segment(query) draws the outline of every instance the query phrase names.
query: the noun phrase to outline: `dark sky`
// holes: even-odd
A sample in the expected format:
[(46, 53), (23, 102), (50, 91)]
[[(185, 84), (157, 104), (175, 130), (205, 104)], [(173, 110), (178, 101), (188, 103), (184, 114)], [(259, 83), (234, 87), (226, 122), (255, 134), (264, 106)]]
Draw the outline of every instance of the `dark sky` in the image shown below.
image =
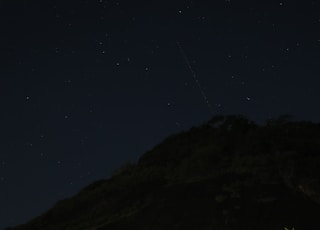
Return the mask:
[(83, 187), (98, 179), (106, 178), (120, 165), (128, 161), (135, 161), (144, 153), (167, 136), (205, 122), (214, 114), (242, 114), (257, 122), (288, 113), (299, 119), (320, 122), (319, 91), (320, 63), (320, 2), (307, 0), (295, 1), (263, 0), (259, 1), (219, 0), (124, 1), (106, 0), (41, 0), (0, 0), (0, 46), (1, 50), (0, 87), (1, 117), (0, 122), (0, 228), (20, 224), (42, 213), (59, 200), (73, 195)]

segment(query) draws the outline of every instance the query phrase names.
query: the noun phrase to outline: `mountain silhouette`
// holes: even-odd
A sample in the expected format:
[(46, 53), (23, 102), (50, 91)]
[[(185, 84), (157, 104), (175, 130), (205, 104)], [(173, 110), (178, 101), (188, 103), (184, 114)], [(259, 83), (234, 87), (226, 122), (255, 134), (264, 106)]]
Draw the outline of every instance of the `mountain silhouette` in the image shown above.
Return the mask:
[(98, 181), (84, 188), (75, 196), (58, 202), (47, 212), (25, 224), (7, 229), (20, 230), (127, 230), (131, 229), (152, 230), (281, 230), (285, 228), (299, 230), (307, 230), (320, 229), (320, 125), (306, 121), (293, 121), (288, 115), (266, 121), (265, 125), (258, 125), (241, 115), (232, 116), (216, 116), (201, 126), (170, 136), (142, 156), (137, 163), (127, 163), (114, 172), (110, 178)]

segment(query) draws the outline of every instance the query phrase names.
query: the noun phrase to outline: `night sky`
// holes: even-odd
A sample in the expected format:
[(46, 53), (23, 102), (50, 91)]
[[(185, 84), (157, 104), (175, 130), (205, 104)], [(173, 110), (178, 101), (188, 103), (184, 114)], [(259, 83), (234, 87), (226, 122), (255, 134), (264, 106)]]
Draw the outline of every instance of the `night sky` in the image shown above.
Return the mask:
[(307, 0), (295, 1), (264, 0), (260, 1), (213, 0), (209, 1), (173, 0), (169, 1), (73, 0), (58, 1), (54, 0), (2, 0), (0, 4), (0, 46), (1, 50), (0, 87), (1, 116), (0, 123), (0, 229), (22, 223), (42, 213), (59, 200), (73, 195), (85, 186), (99, 179), (106, 178), (118, 167), (128, 161), (134, 162), (144, 153), (169, 135), (203, 123), (216, 114), (242, 114), (258, 123), (283, 114), (291, 114), (295, 118), (320, 122), (320, 79), (320, 2)]

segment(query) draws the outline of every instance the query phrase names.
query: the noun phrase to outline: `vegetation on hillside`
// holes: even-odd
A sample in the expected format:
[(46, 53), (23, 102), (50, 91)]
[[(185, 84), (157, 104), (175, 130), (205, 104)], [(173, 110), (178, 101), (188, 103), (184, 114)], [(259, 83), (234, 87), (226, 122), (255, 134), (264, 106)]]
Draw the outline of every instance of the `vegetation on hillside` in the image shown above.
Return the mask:
[(199, 127), (194, 127), (189, 130), (169, 137), (142, 156), (137, 163), (127, 163), (116, 171), (112, 177), (94, 183), (81, 190), (76, 196), (60, 201), (51, 209), (28, 223), (9, 229), (20, 230), (83, 230), (112, 230), (129, 229), (176, 230), (181, 229), (252, 230), (282, 230), (287, 226), (294, 226), (296, 230), (319, 229), (320, 203), (320, 125), (304, 121), (293, 121), (287, 116), (267, 121), (265, 125), (258, 125), (242, 116), (216, 116)]

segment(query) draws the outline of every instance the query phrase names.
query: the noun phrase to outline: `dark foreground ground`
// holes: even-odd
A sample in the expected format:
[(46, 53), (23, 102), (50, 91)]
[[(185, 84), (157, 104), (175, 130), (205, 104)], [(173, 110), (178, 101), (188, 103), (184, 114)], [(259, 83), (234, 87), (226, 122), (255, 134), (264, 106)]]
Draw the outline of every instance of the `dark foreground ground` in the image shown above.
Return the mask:
[(264, 126), (259, 126), (240, 116), (216, 116), (206, 124), (176, 135), (171, 136), (142, 156), (136, 164), (127, 163), (116, 172), (111, 178), (95, 182), (82, 190), (76, 196), (58, 202), (54, 207), (42, 215), (23, 225), (7, 229), (22, 230), (82, 230), (125, 230), (129, 229), (154, 230), (177, 230), (200, 229), (210, 230), (282, 230), (286, 227), (298, 230), (315, 230), (320, 228), (320, 125), (308, 122), (295, 122), (286, 117), (270, 120)]

